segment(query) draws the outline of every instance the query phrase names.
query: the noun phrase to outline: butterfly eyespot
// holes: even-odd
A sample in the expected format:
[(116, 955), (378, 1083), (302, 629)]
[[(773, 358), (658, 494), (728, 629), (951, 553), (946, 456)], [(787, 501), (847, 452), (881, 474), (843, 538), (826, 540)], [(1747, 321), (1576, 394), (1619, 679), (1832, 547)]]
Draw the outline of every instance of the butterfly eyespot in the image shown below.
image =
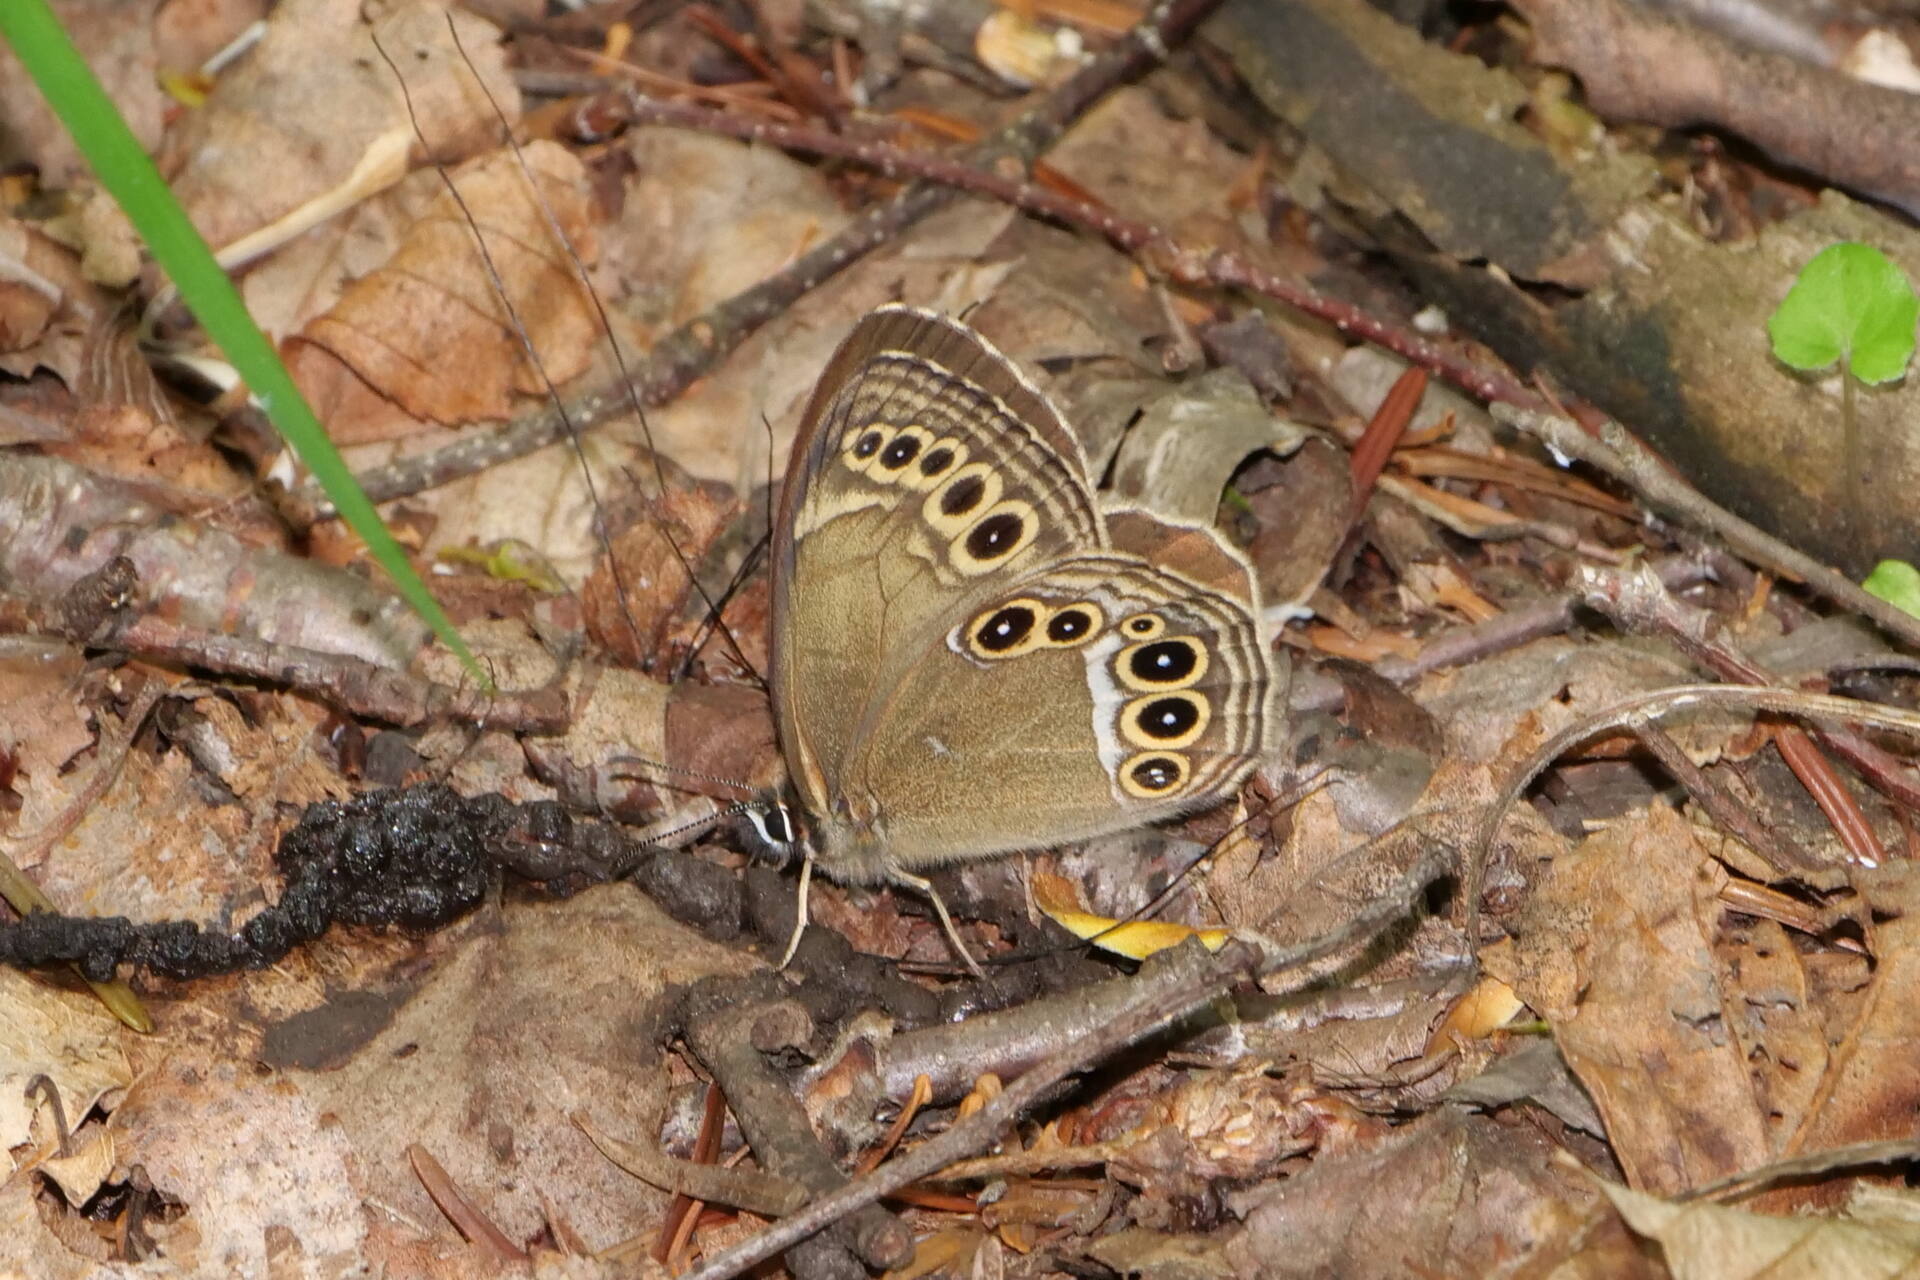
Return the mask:
[(1142, 753), (1124, 762), (1119, 776), (1122, 788), (1129, 794), (1140, 799), (1159, 798), (1179, 789), (1187, 780), (1188, 768), (1184, 759), (1176, 755), (1156, 753)]
[(850, 437), (845, 445), (842, 459), (843, 465), (856, 474), (865, 474), (873, 468), (875, 458), (888, 443), (891, 432), (879, 426), (870, 426)]
[(1121, 625), (1126, 634), (1137, 639), (1151, 639), (1161, 634), (1165, 628), (1165, 621), (1159, 615), (1151, 613), (1141, 613), (1126, 619)]
[(1006, 500), (997, 504), (972, 525), (950, 547), (951, 561), (963, 574), (975, 575), (1002, 567), (1032, 542), (1038, 531), (1038, 517), (1030, 505), (1022, 501)]
[(910, 426), (901, 429), (879, 454), (876, 466), (890, 472), (898, 472), (905, 468), (919, 455), (926, 444), (932, 437), (924, 428)]
[(1144, 748), (1177, 748), (1189, 745), (1203, 734), (1210, 719), (1210, 704), (1204, 696), (1190, 691), (1144, 697), (1128, 703), (1121, 715), (1121, 733), (1133, 745)]
[(1061, 608), (1046, 623), (1046, 638), (1052, 646), (1063, 647), (1075, 645), (1097, 633), (1100, 628), (1102, 615), (1099, 609), (1090, 603), (1081, 602)]
[(922, 516), (937, 533), (947, 538), (957, 537), (969, 529), (983, 513), (990, 510), (998, 500), (1001, 490), (1001, 478), (983, 462), (968, 462), (952, 468), (943, 479), (937, 481), (922, 506)]
[(1136, 690), (1171, 690), (1189, 687), (1199, 682), (1205, 675), (1209, 665), (1208, 654), (1204, 644), (1192, 637), (1173, 637), (1133, 645), (1121, 651), (1115, 661), (1115, 670), (1122, 683)]
[(980, 615), (967, 626), (967, 647), (976, 657), (991, 659), (1010, 657), (1029, 650), (1039, 643), (1041, 635), (1040, 621), (1045, 607), (1039, 601), (1016, 598)]
[(922, 476), (931, 479), (944, 474), (957, 460), (959, 456), (954, 446), (944, 442), (940, 442), (920, 459), (919, 470)]
[(969, 513), (979, 506), (985, 495), (987, 485), (980, 475), (968, 475), (961, 478), (945, 490), (940, 497), (939, 507), (942, 514), (951, 517), (958, 517)]
[(929, 438), (912, 469), (903, 473), (896, 482), (911, 489), (923, 492), (937, 488), (967, 459), (967, 448), (951, 437)]
[(977, 560), (997, 559), (1011, 552), (1023, 536), (1026, 526), (1024, 519), (1016, 512), (1002, 511), (983, 519), (966, 534), (966, 551)]

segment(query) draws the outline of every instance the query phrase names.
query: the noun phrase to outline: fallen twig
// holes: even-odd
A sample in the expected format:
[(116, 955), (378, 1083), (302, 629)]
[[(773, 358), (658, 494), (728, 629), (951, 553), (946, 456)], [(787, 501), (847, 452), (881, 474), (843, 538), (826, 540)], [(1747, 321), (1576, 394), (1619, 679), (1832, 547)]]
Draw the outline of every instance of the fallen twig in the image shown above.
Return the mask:
[[(813, 1026), (808, 1013), (786, 995), (773, 975), (762, 973), (742, 979), (726, 977), (705, 980), (688, 989), (678, 1021), (683, 1039), (720, 1088), (764, 1171), (799, 1185), (812, 1195), (829, 1194), (846, 1183), (846, 1176), (817, 1138), (805, 1112), (784, 1080), (766, 1060), (763, 1052), (780, 1048), (788, 1041), (803, 1041)], [(817, 1256), (795, 1262), (795, 1274), (834, 1274), (846, 1270), (833, 1255), (847, 1252), (875, 1270), (901, 1267), (912, 1257), (913, 1239), (904, 1222), (872, 1202), (850, 1214), (845, 1229), (810, 1246)]]
[(1542, 771), (1566, 751), (1603, 732), (1634, 729), (1638, 724), (1680, 711), (1708, 707), (1785, 713), (1819, 721), (1847, 721), (1887, 729), (1920, 737), (1920, 713), (1845, 698), (1760, 686), (1697, 684), (1675, 686), (1623, 700), (1562, 730), (1534, 751), (1512, 776), (1488, 808), (1465, 859), (1465, 897), (1468, 942), (1477, 945), (1480, 894), (1484, 880), (1487, 857), (1504, 814)]
[(1152, 957), (1134, 979), (1134, 1000), (1095, 1034), (1075, 1040), (1020, 1077), (975, 1114), (748, 1241), (709, 1260), (688, 1280), (726, 1280), (810, 1237), (841, 1218), (989, 1146), (1054, 1085), (1254, 977), (1267, 977), (1270, 994), (1277, 984), (1296, 989), (1318, 980), (1338, 964), (1348, 962), (1402, 915), (1446, 869), (1444, 860), (1435, 855), (1422, 860), (1390, 891), (1363, 907), (1347, 925), (1332, 933), (1292, 948), (1269, 948), (1239, 939), (1211, 956), (1195, 941)]
[[(634, 365), (632, 383), (603, 382), (487, 434), (362, 473), (356, 478), (376, 503), (419, 492), (524, 456), (563, 438), (569, 421), (582, 432), (619, 415), (635, 399), (647, 406), (671, 400), (763, 325), (809, 291), (955, 198), (956, 189), (921, 181), (864, 214), (780, 272), (729, 299), (672, 332)], [(1003, 160), (1030, 161), (1102, 95), (1157, 62), (1218, 4), (1220, 0), (1160, 0), (1132, 33), (1052, 92), (1038, 107), (967, 152), (967, 164), (986, 169)], [(283, 508), (303, 519), (320, 520), (335, 514), (319, 488), (310, 482), (290, 496)]]
[[(1573, 625), (1576, 611), (1583, 603), (1583, 593), (1575, 589), (1505, 611), (1489, 620), (1436, 634), (1423, 644), (1418, 654), (1410, 659), (1390, 656), (1370, 664), (1377, 675), (1403, 686), (1437, 670), (1468, 664), (1494, 654), (1510, 651), (1530, 641), (1565, 632)], [(1675, 555), (1655, 561), (1655, 570), (1668, 589), (1678, 591), (1712, 578), (1715, 570), (1696, 555)]]
[(450, 719), (511, 732), (558, 734), (570, 724), (566, 691), (557, 687), (520, 691), (493, 691), (455, 687), (348, 655), (305, 649), (251, 637), (217, 633), (184, 626), (155, 614), (145, 614), (92, 639), (93, 647), (113, 648), (152, 661), (188, 666), (225, 675), (251, 677), (315, 696), (345, 713), (402, 727)]
[[(1724, 641), (1709, 634), (1709, 614), (1676, 601), (1649, 573), (1586, 569), (1581, 576), (1586, 601), (1625, 631), (1660, 636), (1675, 644), (1687, 656), (1724, 678), (1742, 684), (1778, 686), (1772, 674)], [(1804, 730), (1790, 725), (1779, 728), (1774, 739), (1785, 761), (1828, 818), (1855, 861), (1872, 867), (1887, 860), (1876, 834), (1831, 765)], [(1860, 737), (1838, 730), (1822, 737), (1844, 739), (1855, 757), (1865, 748), (1876, 757), (1867, 773), (1875, 779), (1890, 779), (1910, 794), (1915, 787), (1902, 776), (1902, 766)], [(1658, 753), (1660, 747), (1653, 739), (1643, 739)], [(1755, 851), (1767, 854), (1767, 846), (1759, 845)], [(1711, 810), (1715, 802), (1700, 796)], [(1730, 827), (1740, 834), (1745, 826)], [(1688, 783), (1685, 773), (1675, 776)]]
[(1380, 318), (1351, 303), (1324, 295), (1226, 251), (1200, 249), (1184, 245), (1153, 224), (1125, 217), (1100, 204), (1063, 193), (1027, 177), (1009, 177), (982, 165), (977, 151), (960, 157), (908, 150), (883, 140), (845, 136), (802, 125), (789, 125), (696, 105), (621, 91), (584, 104), (578, 114), (588, 127), (604, 130), (626, 118), (639, 123), (677, 125), (864, 164), (889, 177), (911, 176), (993, 199), (1020, 210), (1091, 231), (1171, 281), (1190, 287), (1237, 289), (1275, 299), (1395, 353), (1479, 398), (1544, 410), (1547, 401), (1508, 370), (1489, 367), (1408, 328)]
[(167, 509), (146, 488), (54, 458), (9, 453), (0, 472), (0, 584), (32, 607), (42, 626), (90, 643), (100, 626), (132, 614), (160, 613), (177, 626), (330, 653), (387, 667), (409, 662), (427, 638), (426, 627), (402, 600), (358, 575), (269, 548), (256, 547), (225, 531)]
[(1920, 160), (1910, 142), (1920, 128), (1920, 100), (1902, 90), (1869, 82), (1776, 53), (1747, 48), (1694, 23), (1615, 0), (1514, 0), (1514, 7), (1532, 23), (1534, 60), (1566, 67), (1580, 77), (1590, 106), (1604, 116), (1683, 128), (1714, 124), (1744, 137), (1780, 161), (1920, 215)]
[(1566, 417), (1518, 408), (1509, 404), (1493, 404), (1489, 410), (1497, 420), (1535, 437), (1557, 453), (1589, 463), (1633, 490), (1650, 509), (1717, 535), (1736, 553), (1782, 576), (1805, 582), (1809, 588), (1830, 601), (1869, 618), (1890, 635), (1911, 646), (1920, 647), (1920, 619), (1870, 595), (1841, 574), (1720, 507), (1673, 474), (1657, 456), (1616, 421), (1604, 420), (1593, 436)]

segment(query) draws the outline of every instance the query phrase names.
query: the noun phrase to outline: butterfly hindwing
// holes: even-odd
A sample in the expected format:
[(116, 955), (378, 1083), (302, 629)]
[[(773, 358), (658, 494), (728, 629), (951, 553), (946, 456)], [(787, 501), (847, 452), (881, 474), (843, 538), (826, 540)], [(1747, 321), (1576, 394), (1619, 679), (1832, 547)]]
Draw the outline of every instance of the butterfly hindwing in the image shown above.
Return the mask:
[(861, 749), (846, 765), (844, 789), (882, 795), (877, 825), (895, 860), (909, 870), (953, 859), (1051, 845), (1135, 826), (1199, 807), (1230, 794), (1261, 756), (1270, 733), (1270, 675), (1264, 642), (1245, 598), (1112, 550), (1058, 560), (949, 615), (943, 627), (924, 633), (887, 694), (872, 705), (856, 736)]
[(992, 578), (1102, 542), (1102, 521), (1087, 483), (1078, 444), (1049, 402), (1009, 360), (964, 326), (908, 307), (886, 307), (864, 318), (838, 350), (805, 412), (786, 481), (775, 549), (775, 685), (785, 740), (799, 758), (796, 780), (808, 801), (811, 776), (835, 774), (891, 654), (956, 600), (987, 590)]

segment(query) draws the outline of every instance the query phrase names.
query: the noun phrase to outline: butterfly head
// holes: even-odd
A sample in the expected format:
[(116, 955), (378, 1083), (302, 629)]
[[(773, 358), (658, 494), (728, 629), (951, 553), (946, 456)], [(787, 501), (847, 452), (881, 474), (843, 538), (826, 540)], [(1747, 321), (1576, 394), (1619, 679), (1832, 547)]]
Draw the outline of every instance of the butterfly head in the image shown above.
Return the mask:
[(745, 820), (747, 839), (752, 853), (785, 863), (811, 854), (811, 842), (797, 810), (781, 793), (769, 792), (742, 804), (740, 811)]

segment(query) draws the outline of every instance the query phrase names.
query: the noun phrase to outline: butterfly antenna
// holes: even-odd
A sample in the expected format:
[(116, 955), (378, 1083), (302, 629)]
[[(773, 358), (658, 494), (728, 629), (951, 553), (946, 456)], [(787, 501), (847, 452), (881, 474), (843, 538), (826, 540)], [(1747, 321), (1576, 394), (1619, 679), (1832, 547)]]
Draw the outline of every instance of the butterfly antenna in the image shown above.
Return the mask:
[[(719, 593), (716, 608), (721, 611), (758, 571), (769, 543), (768, 535), (763, 534), (749, 549), (727, 584)], [(687, 655), (675, 675), (675, 680), (684, 678), (690, 670), (694, 656), (700, 652), (712, 628), (727, 629), (721, 612), (711, 612), (704, 618), (689, 647)], [(765, 691), (768, 685), (761, 673), (748, 666), (747, 671), (755, 683)]]
[(766, 527), (770, 536), (775, 521), (774, 488), (774, 430), (763, 409), (760, 414), (766, 446), (765, 505), (764, 515)]
[[(626, 587), (612, 553), (604, 507), (577, 428), (535, 347), (532, 337), (510, 296), (478, 221), (444, 165), (432, 156), (432, 148), (421, 127), (408, 83), (376, 34), (371, 35), (373, 45), (398, 82), (415, 137), (421, 142), (436, 173), (468, 225), (485, 271), (525, 355), (543, 383), (578, 463), (595, 516), (596, 532), (607, 551), (612, 582), (636, 653), (643, 647)], [(533, 202), (557, 242), (574, 258), (572, 245), (557, 224), (503, 115), (462, 44), (450, 10), (447, 15), (448, 29), (459, 54), (506, 133), (506, 139), (526, 179)]]
[[(755, 542), (705, 618), (675, 679), (685, 678), (690, 669), (693, 658), (703, 647), (711, 626), (728, 632), (730, 646), (738, 656), (739, 647), (726, 626), (723, 615), (725, 606), (758, 569), (760, 557), (768, 546), (774, 519), (773, 502), (773, 472), (774, 438), (771, 423), (763, 411), (759, 414), (767, 444), (766, 465), (766, 532)], [(746, 669), (763, 691), (768, 687), (761, 673), (746, 664)]]
[(809, 921), (809, 905), (810, 885), (815, 859), (810, 851), (804, 856), (796, 900), (796, 918), (794, 927), (777, 968), (783, 970), (790, 964), (796, 953)]
[(623, 755), (610, 758), (607, 762), (610, 766), (633, 765), (700, 780), (755, 795), (761, 789), (738, 780), (670, 764), (635, 755)]
[[(534, 201), (554, 240), (562, 247), (593, 306), (631, 407), (637, 419), (654, 473), (657, 492), (662, 500), (668, 491), (664, 469), (631, 371), (601, 299), (571, 241), (563, 231), (542, 193), (506, 118), (485, 86), (465, 49), (450, 9), (445, 16), (452, 39), (500, 124), (505, 139), (528, 182)], [(578, 433), (543, 367), (540, 373), (572, 443), (591, 495), (595, 486)], [(692, 588), (711, 612), (717, 610), (711, 596), (700, 582), (688, 557), (662, 520), (660, 530)], [(600, 519), (602, 543), (608, 557), (610, 573), (624, 611), (629, 607), (626, 590), (608, 538), (603, 513)], [(754, 670), (730, 631), (720, 628), (743, 670)], [(626, 618), (638, 654), (640, 642), (630, 611)], [(532, 357), (531, 343), (522, 329), (522, 339)], [(593, 497), (596, 514), (601, 512), (597, 496)]]
[(713, 813), (681, 824), (663, 831), (640, 837), (639, 843), (649, 846), (668, 847), (667, 842), (690, 831), (703, 830), (746, 811), (747, 805), (743, 802), (737, 802)]
[[(690, 668), (693, 657), (704, 645), (708, 626), (727, 630), (723, 615), (724, 607), (759, 568), (760, 558), (769, 546), (774, 522), (773, 491), (774, 432), (770, 421), (762, 410), (760, 416), (767, 445), (766, 457), (765, 514), (766, 530), (750, 549), (703, 623), (676, 678), (684, 678)], [(762, 675), (747, 664), (746, 668), (764, 690), (767, 686)], [(738, 656), (739, 648), (728, 630), (730, 645)]]

